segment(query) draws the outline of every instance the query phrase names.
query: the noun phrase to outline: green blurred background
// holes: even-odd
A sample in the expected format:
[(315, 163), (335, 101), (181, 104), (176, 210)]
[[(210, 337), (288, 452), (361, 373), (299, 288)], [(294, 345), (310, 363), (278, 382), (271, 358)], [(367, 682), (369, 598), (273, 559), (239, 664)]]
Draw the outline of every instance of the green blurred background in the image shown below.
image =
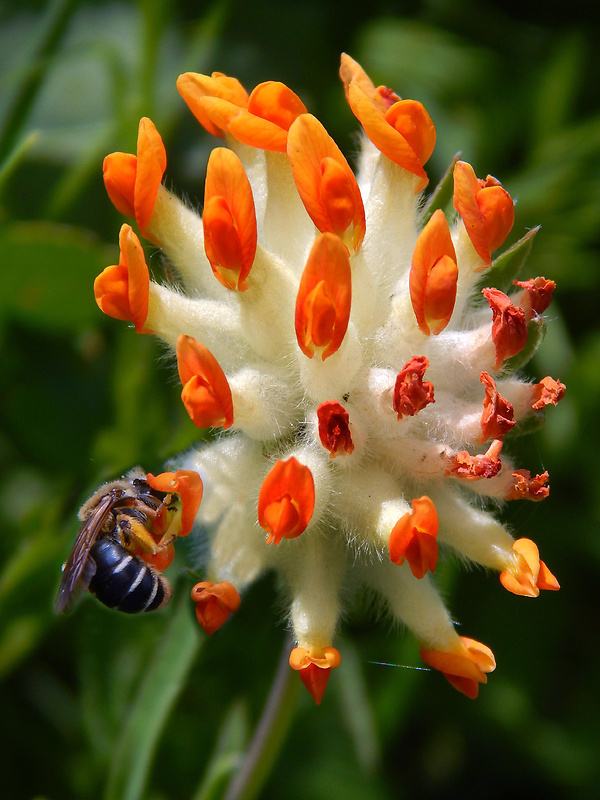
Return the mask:
[(121, 220), (106, 198), (101, 179), (102, 157), (113, 150), (134, 151), (139, 116), (151, 116), (166, 140), (169, 181), (193, 202), (201, 202), (206, 159), (215, 141), (196, 124), (174, 87), (181, 71), (224, 71), (251, 87), (261, 80), (281, 79), (295, 90), (350, 157), (355, 151), (356, 126), (336, 74), (342, 49), (361, 62), (374, 80), (425, 103), (437, 127), (438, 145), (427, 167), (434, 185), (458, 149), (480, 175), (495, 174), (517, 200), (513, 240), (538, 223), (542, 226), (523, 277), (543, 274), (557, 282), (547, 339), (529, 367), (538, 378), (549, 373), (567, 383), (567, 394), (538, 435), (517, 441), (511, 450), (532, 472), (550, 469), (552, 493), (543, 504), (512, 503), (503, 515), (516, 534), (534, 537), (563, 588), (532, 601), (503, 592), (496, 576), (444, 564), (441, 576), (452, 612), (467, 633), (491, 646), (500, 666), (474, 703), (456, 692), (436, 673), (373, 664), (420, 665), (416, 643), (359, 604), (340, 633), (343, 663), (332, 679), (320, 709), (303, 690), (294, 721), (261, 798), (372, 800), (387, 798), (597, 798), (600, 785), (598, 659), (600, 655), (598, 452), (600, 227), (600, 57), (596, 3), (581, 0), (552, 10), (547, 3), (464, 0), (255, 2), (25, 0), (0, 4), (0, 470), (0, 706), (4, 733), (0, 756), (0, 793), (4, 798), (196, 800), (219, 797), (261, 713), (284, 641), (284, 615), (270, 577), (248, 591), (241, 612), (212, 640), (201, 639), (186, 600), (191, 581), (180, 553), (178, 597), (164, 613), (130, 620), (87, 599), (72, 616), (55, 619), (52, 600), (76, 529), (75, 511), (97, 485), (140, 463), (153, 472), (197, 436), (179, 400), (178, 382), (155, 343), (98, 312), (91, 284), (103, 267), (118, 260), (117, 236)]

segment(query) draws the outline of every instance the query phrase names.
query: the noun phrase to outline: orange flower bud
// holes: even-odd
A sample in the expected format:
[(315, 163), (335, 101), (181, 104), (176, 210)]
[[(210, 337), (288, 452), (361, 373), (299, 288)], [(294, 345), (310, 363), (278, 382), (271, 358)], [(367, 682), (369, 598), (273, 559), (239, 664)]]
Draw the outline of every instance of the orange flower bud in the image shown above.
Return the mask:
[(196, 615), (199, 623), (205, 632), (210, 635), (219, 630), (232, 613), (236, 612), (239, 608), (241, 603), (240, 595), (231, 583), (225, 582), (214, 584), (210, 582), (200, 582), (193, 587), (191, 593), (192, 600), (196, 603)]
[(121, 228), (119, 237), (120, 255), (119, 264), (107, 267), (96, 279), (94, 285), (94, 295), (99, 308), (107, 315), (120, 320), (133, 321), (137, 333), (150, 333), (144, 327), (148, 315), (150, 278), (141, 243), (129, 224), (124, 224)]
[(291, 457), (285, 461), (279, 460), (267, 475), (262, 484), (258, 500), (258, 522), (268, 533), (267, 543), (278, 544), (282, 538), (291, 539), (301, 535), (309, 524), (314, 510), (315, 500), (315, 490), (313, 477), (308, 467), (299, 463), (295, 457)]
[(437, 562), (438, 548), (436, 539), (439, 525), (437, 513), (434, 504), (428, 496), (412, 500), (412, 513), (407, 513), (400, 518), (392, 530), (389, 539), (389, 554), (392, 562), (401, 565), (406, 559), (414, 576), (419, 579), (423, 578), (428, 570), (434, 572)]
[(437, 670), (441, 671), (444, 676), (456, 689), (471, 699), (477, 698), (479, 683), (487, 683), (487, 674), (495, 669), (496, 664), (492, 651), (486, 646), (470, 638), (461, 636), (457, 645), (450, 651), (440, 651), (421, 649), (420, 654), (425, 663)]
[(420, 330), (427, 335), (431, 333), (437, 335), (447, 326), (451, 318), (455, 303), (458, 277), (458, 271), (455, 252), (447, 222), (443, 211), (437, 209), (421, 232), (414, 249), (409, 279), (409, 286), (412, 305)]
[(560, 587), (559, 583), (548, 569), (544, 562), (540, 560), (538, 546), (531, 540), (524, 537), (513, 542), (513, 549), (516, 555), (515, 562), (499, 574), (500, 581), (505, 588), (512, 593), (523, 596), (538, 597), (540, 589), (545, 590), (557, 591)]
[(341, 656), (335, 647), (328, 647), (308, 649), (303, 647), (295, 647), (290, 654), (289, 662), (292, 669), (299, 671), (300, 677), (317, 705), (321, 703), (332, 668), (336, 668), (341, 662)]
[(480, 441), (484, 442), (491, 438), (496, 439), (501, 438), (512, 429), (516, 423), (514, 419), (514, 410), (512, 404), (500, 395), (496, 387), (495, 380), (486, 372), (482, 372), (479, 378), (485, 389), (485, 397), (483, 403), (484, 408), (481, 419), (482, 436)]
[(429, 365), (428, 359), (424, 356), (415, 356), (407, 363), (397, 376), (394, 390), (393, 407), (397, 414), (399, 421), (404, 416), (413, 416), (434, 401), (434, 385), (429, 381), (423, 381), (424, 374)]
[(218, 362), (207, 348), (192, 337), (181, 334), (178, 339), (176, 349), (179, 374), (183, 386), (182, 401), (196, 427), (217, 427), (222, 426), (225, 431), (233, 424), (233, 401), (228, 381)]
[(330, 453), (330, 458), (334, 458), (338, 455), (350, 454), (355, 450), (349, 427), (349, 415), (342, 405), (336, 401), (327, 401), (319, 405), (317, 409), (319, 438), (322, 444)]
[(339, 348), (345, 335), (349, 320), (351, 300), (351, 273), (348, 250), (338, 237), (330, 233), (324, 233), (316, 238), (301, 278), (296, 302), (295, 319), (295, 327), (298, 344), (305, 355), (312, 359), (316, 351), (320, 353), (322, 361), (334, 354)]
[(482, 292), (492, 310), (493, 317), (492, 322), (492, 340), (495, 346), (496, 356), (495, 369), (499, 370), (504, 360), (518, 354), (524, 348), (528, 338), (527, 326), (523, 310), (513, 304), (505, 294), (496, 289), (490, 288), (484, 288)]
[(454, 168), (454, 206), (462, 218), (467, 232), (476, 251), (486, 266), (491, 265), (491, 253), (504, 242), (514, 223), (514, 204), (509, 194), (496, 179), (488, 175), (485, 181), (477, 178), (471, 165), (458, 160)]

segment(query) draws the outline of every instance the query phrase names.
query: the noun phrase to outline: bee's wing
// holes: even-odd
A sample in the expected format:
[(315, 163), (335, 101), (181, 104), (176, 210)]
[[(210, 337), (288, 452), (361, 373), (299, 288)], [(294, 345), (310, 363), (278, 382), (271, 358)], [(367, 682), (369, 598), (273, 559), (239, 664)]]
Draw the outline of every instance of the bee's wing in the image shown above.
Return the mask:
[(69, 610), (77, 596), (87, 588), (95, 572), (94, 561), (88, 558), (90, 550), (101, 531), (107, 517), (118, 498), (114, 492), (110, 492), (103, 496), (97, 505), (80, 527), (72, 550), (63, 568), (62, 577), (55, 604), (55, 609), (57, 613)]

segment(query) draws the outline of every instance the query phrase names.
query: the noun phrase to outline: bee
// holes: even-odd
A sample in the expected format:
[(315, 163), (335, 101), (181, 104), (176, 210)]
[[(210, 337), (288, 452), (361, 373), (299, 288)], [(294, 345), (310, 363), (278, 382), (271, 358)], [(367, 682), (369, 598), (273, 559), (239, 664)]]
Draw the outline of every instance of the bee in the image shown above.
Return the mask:
[(174, 550), (173, 545), (179, 520), (180, 502), (177, 495), (156, 490), (150, 486), (142, 469), (137, 466), (121, 479), (104, 484), (81, 508), (78, 515), (81, 523), (72, 551), (64, 565), (56, 602), (57, 613), (69, 610), (84, 591), (88, 590), (107, 607), (127, 613), (136, 613), (153, 611), (168, 605), (173, 591), (168, 581), (161, 573), (171, 562)]

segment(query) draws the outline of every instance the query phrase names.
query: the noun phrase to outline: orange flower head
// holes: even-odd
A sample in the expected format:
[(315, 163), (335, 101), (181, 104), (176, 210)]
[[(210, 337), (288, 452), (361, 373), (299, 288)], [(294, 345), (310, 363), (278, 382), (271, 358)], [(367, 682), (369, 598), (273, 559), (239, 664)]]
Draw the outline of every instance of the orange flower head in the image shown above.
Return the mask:
[(182, 335), (177, 339), (177, 359), (180, 378), (183, 386), (182, 401), (196, 427), (221, 427), (225, 430), (233, 425), (233, 401), (228, 381), (221, 367), (210, 351), (193, 337)]
[(231, 614), (237, 611), (241, 604), (241, 598), (234, 586), (230, 582), (213, 583), (207, 581), (196, 583), (191, 592), (191, 596), (196, 605), (196, 615), (200, 625), (207, 634), (211, 635), (221, 628)]

